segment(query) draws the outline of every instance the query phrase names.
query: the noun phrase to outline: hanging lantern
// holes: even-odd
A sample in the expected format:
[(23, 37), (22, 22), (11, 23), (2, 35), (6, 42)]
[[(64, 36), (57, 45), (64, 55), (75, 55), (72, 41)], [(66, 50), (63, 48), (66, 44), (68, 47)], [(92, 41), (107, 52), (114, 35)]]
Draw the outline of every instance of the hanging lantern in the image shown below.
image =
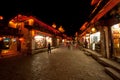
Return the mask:
[(0, 20), (3, 20), (3, 16), (0, 16)]
[(60, 32), (64, 32), (64, 28), (63, 30), (62, 26), (60, 26), (59, 29)]
[(56, 28), (56, 24), (54, 22), (52, 26), (54, 28)]

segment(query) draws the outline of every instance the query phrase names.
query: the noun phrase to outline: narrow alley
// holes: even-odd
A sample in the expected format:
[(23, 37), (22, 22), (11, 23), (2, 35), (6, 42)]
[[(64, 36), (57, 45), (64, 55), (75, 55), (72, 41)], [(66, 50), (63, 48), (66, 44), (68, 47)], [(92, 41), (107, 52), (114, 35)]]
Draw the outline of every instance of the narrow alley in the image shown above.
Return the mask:
[(86, 56), (83, 52), (77, 49), (68, 50), (70, 49), (63, 47), (65, 48), (59, 48), (53, 49), (51, 54), (49, 54), (46, 52), (44, 52), (28, 56), (17, 57), (0, 60), (0, 80), (113, 80), (106, 72), (105, 74), (104, 67), (91, 57), (90, 56)]

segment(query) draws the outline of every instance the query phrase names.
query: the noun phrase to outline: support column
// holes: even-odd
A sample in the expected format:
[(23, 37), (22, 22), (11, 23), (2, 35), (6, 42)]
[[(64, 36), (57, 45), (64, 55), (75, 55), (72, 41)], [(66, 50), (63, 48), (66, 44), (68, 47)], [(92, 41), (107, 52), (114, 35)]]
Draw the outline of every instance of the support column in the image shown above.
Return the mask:
[(106, 45), (105, 43), (106, 49), (106, 58), (110, 58), (109, 45), (109, 38), (108, 34), (109, 36), (108, 31), (108, 27), (106, 25), (104, 29), (105, 33), (105, 41)]
[(105, 32), (103, 27), (101, 25), (100, 28), (100, 34), (101, 46), (101, 53), (103, 57), (106, 57), (106, 53), (105, 40)]
[(30, 28), (28, 32), (28, 37), (27, 48), (28, 50), (27, 49), (27, 54), (30, 55), (32, 54), (32, 37), (31, 30)]
[(55, 48), (57, 45), (57, 39), (55, 35), (52, 37), (52, 43)]

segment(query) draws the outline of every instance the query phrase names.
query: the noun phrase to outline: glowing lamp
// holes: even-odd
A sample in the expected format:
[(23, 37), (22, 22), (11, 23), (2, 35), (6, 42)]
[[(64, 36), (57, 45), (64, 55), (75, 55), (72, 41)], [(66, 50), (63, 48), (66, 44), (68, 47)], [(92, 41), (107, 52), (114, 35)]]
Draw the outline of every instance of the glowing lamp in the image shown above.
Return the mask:
[(54, 24), (51, 26), (54, 28), (56, 28), (56, 25)]
[(3, 20), (3, 16), (0, 16), (0, 20)]
[(4, 38), (0, 37), (0, 41), (2, 41), (2, 39)]
[(97, 30), (94, 28), (92, 28), (91, 31), (94, 32)]
[(23, 41), (25, 39), (23, 38), (19, 38), (20, 41)]

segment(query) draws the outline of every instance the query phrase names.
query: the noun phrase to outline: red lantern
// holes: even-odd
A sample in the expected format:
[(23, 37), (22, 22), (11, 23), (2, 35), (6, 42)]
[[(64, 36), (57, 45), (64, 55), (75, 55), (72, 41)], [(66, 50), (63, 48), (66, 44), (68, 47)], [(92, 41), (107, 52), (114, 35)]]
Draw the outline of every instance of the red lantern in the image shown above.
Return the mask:
[(3, 16), (0, 16), (0, 20), (3, 20)]

